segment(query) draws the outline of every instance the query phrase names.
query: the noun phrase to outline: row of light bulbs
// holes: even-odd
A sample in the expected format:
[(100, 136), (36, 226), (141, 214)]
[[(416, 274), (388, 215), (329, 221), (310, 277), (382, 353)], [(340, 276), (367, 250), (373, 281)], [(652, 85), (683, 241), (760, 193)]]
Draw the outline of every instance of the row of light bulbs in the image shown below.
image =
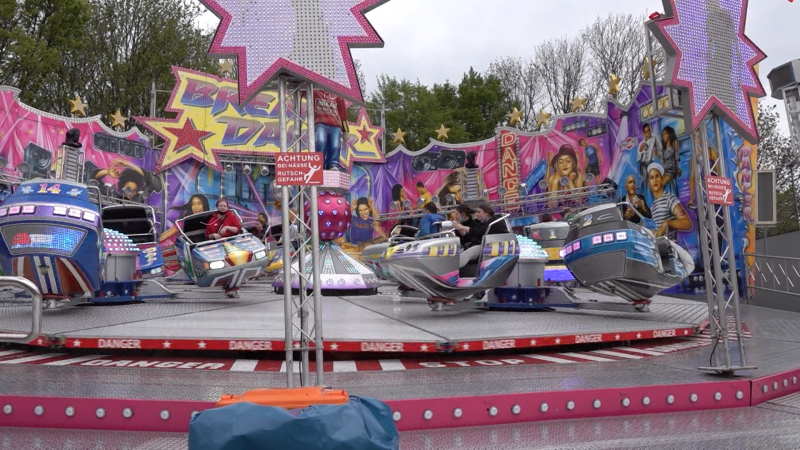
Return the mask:
[[(261, 164), (260, 167), (260, 172), (259, 172), (261, 176), (268, 176), (270, 173), (269, 165), (265, 164)], [(252, 172), (252, 164), (243, 164), (242, 173), (245, 175), (250, 175)], [(234, 165), (231, 163), (227, 163), (224, 168), (225, 173), (232, 173), (234, 170)]]

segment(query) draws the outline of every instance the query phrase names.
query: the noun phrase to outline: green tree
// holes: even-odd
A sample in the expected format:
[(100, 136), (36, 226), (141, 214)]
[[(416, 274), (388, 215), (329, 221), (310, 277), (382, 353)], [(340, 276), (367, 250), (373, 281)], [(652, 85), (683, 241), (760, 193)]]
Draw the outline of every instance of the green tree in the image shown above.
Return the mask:
[(471, 68), (464, 76), (459, 85), (456, 106), (453, 116), (456, 122), (463, 125), (467, 132), (466, 138), (471, 141), (478, 141), (494, 136), (496, 127), (501, 124), (511, 108), (512, 104), (503, 91), (499, 79), (491, 75), (482, 75)]
[[(171, 67), (177, 65), (217, 74), (220, 70), (207, 54), (212, 34), (196, 27), (195, 20), (204, 10), (195, 2), (183, 0), (7, 0), (0, 5), (0, 56), (1, 82), (18, 87), (23, 102), (46, 111), (66, 115), (70, 114), (68, 100), (79, 94), (89, 106), (87, 113), (93, 115), (100, 114), (108, 124), (108, 116), (119, 108), (124, 115), (150, 115), (151, 84), (155, 80), (160, 90), (171, 89), (175, 82)], [(156, 115), (163, 115), (168, 97), (158, 96)]]
[[(391, 143), (391, 136), (398, 128), (408, 133), (405, 137), (405, 147), (414, 150), (420, 150), (429, 144), (431, 139), (438, 139), (437, 131), (442, 125), (450, 129), (446, 141), (450, 143), (466, 143), (490, 138), (495, 134), (495, 130), (503, 121), (511, 106), (496, 77), (481, 74), (471, 69), (457, 86), (449, 82), (428, 87), (418, 81), (413, 82), (383, 75), (377, 78), (377, 88), (369, 97), (368, 108), (380, 110), (382, 104), (386, 109), (386, 123), (389, 143), (387, 147), (392, 150), (398, 145)], [(374, 123), (379, 123), (379, 113), (372, 112), (371, 116)]]
[[(53, 111), (54, 104), (59, 103), (67, 104), (67, 98), (54, 92), (54, 86), (63, 85), (65, 80), (71, 77), (71, 62), (88, 50), (84, 33), (88, 27), (91, 15), (91, 6), (84, 0), (23, 0), (17, 1), (5, 0), (0, 7), (0, 70), (4, 71), (0, 77), (0, 83), (18, 87), (21, 91), (20, 97), (23, 102), (47, 111)], [(64, 106), (58, 109), (63, 112)]]
[[(85, 96), (92, 112), (103, 115), (105, 119), (119, 107), (125, 115), (149, 115), (150, 111), (152, 81), (156, 82), (158, 89), (171, 89), (175, 82), (172, 66), (177, 65), (211, 73), (219, 73), (219, 67), (206, 55), (212, 35), (197, 28), (194, 21), (204, 10), (196, 3), (183, 0), (90, 0), (94, 9), (94, 19), (86, 32), (91, 51), (84, 55), (88, 58), (85, 89), (79, 93)], [(156, 116), (163, 116), (168, 97), (162, 95), (157, 98)]]
[(798, 211), (800, 207), (797, 197), (797, 192), (800, 182), (797, 157), (792, 148), (790, 138), (782, 133), (777, 125), (781, 119), (774, 105), (768, 105), (759, 103), (758, 128), (760, 139), (757, 164), (759, 170), (775, 170), (778, 220), (778, 225), (768, 231), (769, 235), (774, 235), (798, 229)]

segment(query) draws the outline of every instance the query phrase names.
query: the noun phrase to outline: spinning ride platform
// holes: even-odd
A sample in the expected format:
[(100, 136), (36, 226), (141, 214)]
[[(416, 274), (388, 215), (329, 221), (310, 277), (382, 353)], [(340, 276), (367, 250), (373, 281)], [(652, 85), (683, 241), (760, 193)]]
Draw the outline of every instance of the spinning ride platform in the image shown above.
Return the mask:
[[(516, 349), (534, 349), (558, 346), (673, 338), (695, 335), (702, 330), (707, 313), (706, 303), (659, 296), (654, 298), (649, 312), (635, 312), (625, 301), (577, 289), (573, 296), (588, 307), (603, 305), (612, 310), (590, 310), (570, 308), (533, 312), (485, 311), (465, 303), (452, 310), (432, 311), (425, 299), (402, 297), (395, 285), (383, 284), (377, 295), (323, 297), (325, 352), (372, 352), (403, 353), (474, 352)], [(43, 311), (41, 336), (29, 344), (36, 346), (84, 349), (216, 351), (284, 351), (283, 295), (274, 294), (269, 278), (263, 278), (242, 287), (239, 299), (229, 299), (221, 292), (172, 281), (163, 282), (177, 297), (116, 306), (79, 306)], [(23, 332), (30, 325), (30, 302), (14, 297), (13, 292), (0, 292), (0, 330)], [(141, 290), (144, 296), (150, 288), (147, 282)]]
[[(737, 443), (755, 439), (753, 448), (761, 448), (779, 435), (776, 448), (795, 448), (800, 400), (800, 314), (743, 306), (741, 312), (753, 335), (744, 341), (749, 363), (757, 367), (734, 378), (717, 376), (696, 370), (709, 361), (710, 345), (651, 358), (632, 358), (616, 361), (600, 358), (584, 364), (547, 364), (467, 367), (461, 366), (429, 370), (335, 371), (326, 373), (324, 383), (358, 396), (379, 398), (388, 404), (402, 436), (403, 448), (490, 448), (573, 447), (588, 439), (611, 438), (616, 445), (598, 448), (641, 448), (647, 439), (679, 438), (677, 448), (697, 447), (709, 433), (731, 437), (724, 429), (736, 434)], [(285, 387), (286, 372), (208, 371), (15, 363), (14, 355), (0, 357), (4, 383), (0, 383), (0, 432), (12, 448), (104, 448), (148, 448), (184, 448), (191, 414), (212, 407), (222, 394), (239, 394), (252, 389)], [(619, 443), (636, 438), (636, 445), (624, 446)], [(98, 430), (76, 435), (77, 429)], [(735, 359), (738, 342), (731, 342)], [(697, 338), (675, 338), (679, 341), (690, 341)]]

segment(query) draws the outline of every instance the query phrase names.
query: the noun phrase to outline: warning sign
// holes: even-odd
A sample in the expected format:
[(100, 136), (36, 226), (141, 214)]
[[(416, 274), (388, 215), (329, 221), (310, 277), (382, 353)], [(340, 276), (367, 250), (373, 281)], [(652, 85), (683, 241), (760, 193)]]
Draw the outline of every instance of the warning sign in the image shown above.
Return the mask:
[(709, 203), (718, 205), (729, 206), (734, 206), (732, 180), (729, 178), (710, 176), (706, 177), (708, 199)]
[(323, 185), (323, 156), (321, 152), (308, 153), (310, 152), (300, 153), (280, 153), (276, 154), (275, 175), (275, 183), (279, 186), (298, 186)]

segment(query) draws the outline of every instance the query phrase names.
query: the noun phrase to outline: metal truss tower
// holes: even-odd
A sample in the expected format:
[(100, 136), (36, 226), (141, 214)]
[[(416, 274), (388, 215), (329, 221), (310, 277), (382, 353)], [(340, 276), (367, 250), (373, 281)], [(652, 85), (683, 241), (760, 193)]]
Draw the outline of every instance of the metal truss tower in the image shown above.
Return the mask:
[[(713, 344), (709, 367), (700, 367), (700, 370), (728, 374), (741, 370), (755, 369), (747, 366), (740, 310), (739, 288), (730, 207), (708, 203), (707, 176), (727, 177), (721, 129), (721, 119), (712, 113), (701, 124), (692, 140), (692, 164), (694, 164), (695, 187), (700, 239), (699, 249), (702, 255), (709, 313), (709, 325)], [(739, 357), (737, 362), (732, 359), (730, 344), (732, 333), (737, 343)], [(714, 146), (718, 153), (713, 159), (710, 153), (711, 144), (708, 138), (709, 124), (713, 128)], [(732, 321), (729, 325), (729, 312), (732, 312)], [(691, 122), (687, 117), (687, 125)]]
[[(709, 327), (712, 337), (713, 344), (709, 367), (701, 367), (700, 370), (733, 375), (735, 371), (754, 368), (747, 366), (740, 312), (739, 283), (736, 268), (736, 259), (731, 220), (730, 207), (708, 203), (707, 186), (707, 176), (727, 177), (722, 145), (721, 118), (711, 113), (698, 129), (693, 131), (691, 163), (693, 167), (696, 205), (700, 239), (699, 248), (702, 258), (709, 314)], [(646, 80), (653, 91), (652, 107), (653, 115), (671, 117), (684, 121), (686, 130), (692, 130), (692, 118), (683, 113), (682, 99), (679, 91), (666, 87), (663, 102), (657, 96), (657, 86), (665, 84), (664, 69), (668, 57), (646, 23), (645, 30), (647, 49), (647, 59), (643, 68), (649, 75)], [(738, 342), (739, 360), (734, 362), (731, 356), (731, 336)], [(709, 127), (713, 128), (714, 143), (709, 142)], [(716, 158), (711, 158), (710, 147), (717, 148)]]
[[(296, 368), (299, 372), (301, 386), (323, 385), (323, 349), (321, 309), (319, 219), (318, 214), (310, 214), (310, 226), (305, 224), (303, 211), (305, 207), (314, 212), (318, 211), (317, 198), (318, 186), (298, 186), (296, 190), (284, 185), (281, 189), (283, 255), (285, 339), (285, 357), (288, 388), (294, 387), (294, 376)], [(312, 84), (284, 75), (278, 79), (280, 147), (281, 153), (302, 151), (304, 139), (309, 152), (315, 152), (313, 93), (314, 89)], [(315, 351), (316, 377), (311, 381), (309, 355)], [(297, 269), (293, 267), (291, 252), (294, 240), (300, 244), (294, 256), (298, 262)], [(299, 279), (299, 291), (295, 296), (291, 288), (295, 272)], [(312, 268), (306, 267), (306, 256), (310, 246)], [(301, 357), (299, 364), (295, 364), (294, 352), (299, 352)], [(304, 95), (308, 106), (304, 112), (302, 106)], [(308, 286), (312, 287), (309, 294)]]

